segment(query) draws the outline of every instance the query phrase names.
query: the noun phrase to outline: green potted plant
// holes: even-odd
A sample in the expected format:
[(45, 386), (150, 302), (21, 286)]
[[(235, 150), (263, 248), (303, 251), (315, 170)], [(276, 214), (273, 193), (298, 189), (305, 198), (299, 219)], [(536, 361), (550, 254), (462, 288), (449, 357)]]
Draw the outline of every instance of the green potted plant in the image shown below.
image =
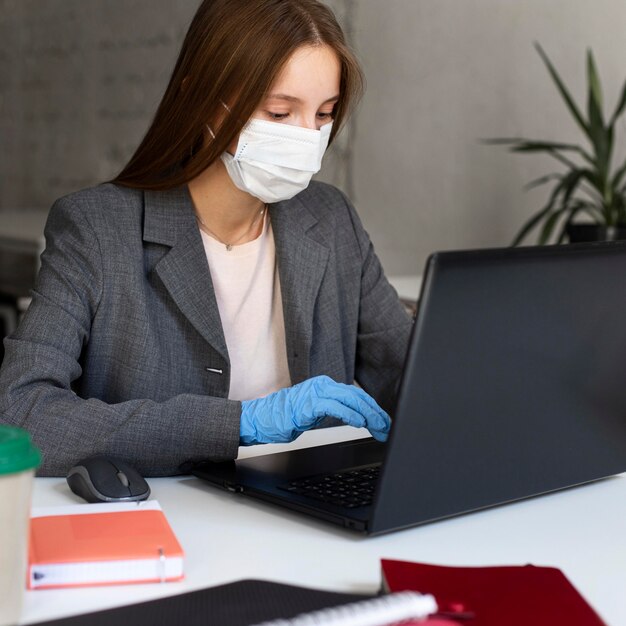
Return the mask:
[(616, 123), (626, 108), (626, 83), (622, 90), (620, 99), (612, 115), (605, 121), (603, 110), (603, 97), (598, 73), (591, 50), (587, 50), (587, 114), (583, 115), (546, 54), (539, 44), (535, 45), (567, 107), (585, 136), (588, 146), (575, 144), (517, 138), (491, 140), (487, 143), (510, 145), (510, 151), (517, 153), (541, 153), (549, 155), (565, 167), (563, 171), (549, 173), (529, 183), (527, 189), (550, 183), (554, 184), (547, 203), (526, 222), (515, 237), (512, 245), (518, 245), (533, 229), (539, 229), (538, 242), (543, 245), (554, 238), (559, 244), (567, 240), (571, 242), (614, 239), (626, 239), (626, 160), (615, 168), (612, 164)]

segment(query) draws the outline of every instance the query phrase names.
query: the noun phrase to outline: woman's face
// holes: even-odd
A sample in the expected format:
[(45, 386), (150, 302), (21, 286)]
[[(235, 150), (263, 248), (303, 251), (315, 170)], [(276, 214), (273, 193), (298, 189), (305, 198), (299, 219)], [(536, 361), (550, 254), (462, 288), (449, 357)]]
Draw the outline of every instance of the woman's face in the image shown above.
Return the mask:
[[(340, 62), (332, 48), (326, 45), (304, 46), (296, 50), (290, 58), (269, 91), (268, 95), (252, 115), (253, 118), (319, 130), (321, 126), (331, 123), (334, 107), (339, 98), (340, 90)], [(232, 155), (237, 151), (237, 139), (227, 149)]]
[(333, 49), (326, 45), (305, 46), (295, 51), (270, 89), (269, 94), (253, 114), (253, 118), (293, 125), (311, 129), (318, 129), (331, 121), (334, 107), (339, 98), (340, 86), (340, 63)]

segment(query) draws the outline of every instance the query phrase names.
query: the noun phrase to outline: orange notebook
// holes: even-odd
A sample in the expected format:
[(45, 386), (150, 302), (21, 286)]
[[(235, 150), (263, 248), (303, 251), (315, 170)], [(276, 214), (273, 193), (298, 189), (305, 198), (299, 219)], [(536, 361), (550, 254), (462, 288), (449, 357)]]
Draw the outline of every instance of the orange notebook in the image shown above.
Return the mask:
[(148, 501), (143, 503), (85, 504), (33, 510), (31, 515), (27, 583), (28, 589), (40, 589), (60, 587), (173, 581), (182, 579), (184, 553), (157, 501)]
[(423, 622), (424, 626), (443, 617), (449, 619), (451, 624), (461, 624), (465, 626), (553, 626), (561, 625), (574, 626), (605, 626), (605, 624), (558, 568), (530, 566), (457, 567), (441, 566), (412, 562), (381, 559), (383, 590), (390, 592), (411, 590), (433, 595), (438, 605), (438, 613)]

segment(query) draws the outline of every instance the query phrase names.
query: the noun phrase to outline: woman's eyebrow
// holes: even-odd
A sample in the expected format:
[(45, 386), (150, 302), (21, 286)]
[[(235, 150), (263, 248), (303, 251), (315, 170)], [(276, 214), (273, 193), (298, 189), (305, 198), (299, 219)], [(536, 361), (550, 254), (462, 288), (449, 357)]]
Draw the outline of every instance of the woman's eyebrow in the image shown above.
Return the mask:
[[(285, 100), (291, 102), (298, 103), (302, 103), (302, 100), (296, 97), (285, 94), (271, 94), (267, 96), (267, 99), (272, 99)], [(325, 100), (322, 104), (334, 103), (338, 101), (341, 96), (337, 95)]]

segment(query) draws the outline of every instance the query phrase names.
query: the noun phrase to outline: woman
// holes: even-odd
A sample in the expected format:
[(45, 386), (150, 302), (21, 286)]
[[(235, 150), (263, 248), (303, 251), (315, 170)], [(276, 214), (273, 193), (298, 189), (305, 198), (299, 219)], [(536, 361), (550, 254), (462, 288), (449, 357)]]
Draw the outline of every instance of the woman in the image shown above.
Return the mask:
[(367, 427), (376, 438), (384, 440), (390, 426), (388, 416), (408, 340), (410, 322), (385, 276), (354, 210), (339, 190), (310, 180), (362, 88), (360, 70), (330, 10), (315, 0), (204, 0), (194, 17), (164, 97), (146, 136), (126, 167), (113, 182), (65, 196), (53, 204), (46, 228), (47, 245), (32, 303), (17, 332), (6, 341), (6, 355), (0, 375), (0, 408), (5, 420), (28, 429), (44, 454), (40, 474), (62, 475), (79, 459), (94, 453), (114, 454), (134, 463), (146, 476), (178, 473), (182, 464), (205, 458), (220, 460), (236, 458), (239, 445), (293, 440), (299, 433), (334, 417), (352, 426)]

